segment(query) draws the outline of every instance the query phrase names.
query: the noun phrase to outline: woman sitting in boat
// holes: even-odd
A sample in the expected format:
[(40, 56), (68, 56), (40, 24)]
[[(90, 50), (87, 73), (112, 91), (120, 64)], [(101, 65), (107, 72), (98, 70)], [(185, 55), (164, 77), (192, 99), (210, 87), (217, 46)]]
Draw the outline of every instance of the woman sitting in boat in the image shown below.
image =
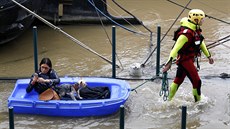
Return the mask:
[(59, 100), (60, 98), (57, 94), (52, 88), (54, 86), (60, 83), (60, 80), (55, 70), (53, 69), (52, 68), (52, 63), (50, 59), (48, 58), (43, 58), (40, 63), (39, 66), (40, 66), (39, 71), (35, 72), (32, 76), (29, 84), (26, 90), (27, 93), (29, 93), (34, 89), (39, 95), (39, 99), (42, 100)]
[(105, 99), (110, 97), (110, 92), (108, 87), (89, 87), (85, 81), (81, 79), (76, 83), (74, 84), (61, 84), (60, 86), (56, 86), (55, 89), (58, 94), (60, 98), (60, 99), (65, 100), (71, 99), (75, 101), (77, 100), (88, 99)]

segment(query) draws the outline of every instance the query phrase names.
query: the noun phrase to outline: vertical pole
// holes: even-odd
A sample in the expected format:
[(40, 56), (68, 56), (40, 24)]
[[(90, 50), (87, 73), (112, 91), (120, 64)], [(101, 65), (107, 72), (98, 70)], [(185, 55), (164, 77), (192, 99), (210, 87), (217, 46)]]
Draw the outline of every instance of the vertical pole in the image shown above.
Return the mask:
[(34, 52), (34, 68), (35, 72), (38, 71), (38, 56), (37, 43), (37, 28), (35, 25), (33, 28), (33, 38)]
[(186, 117), (187, 107), (186, 106), (182, 106), (182, 114), (181, 125), (181, 129), (186, 129)]
[(112, 26), (112, 78), (116, 78), (116, 27), (114, 26)]
[(152, 52), (153, 42), (152, 43), (153, 39), (152, 41), (153, 33), (151, 31), (150, 36), (150, 44), (149, 48), (150, 46), (150, 52), (149, 50), (150, 54)]
[(120, 129), (124, 129), (124, 105), (121, 105), (120, 108)]
[(9, 129), (14, 129), (14, 118), (13, 107), (9, 107)]
[(156, 76), (159, 76), (160, 68), (160, 44), (161, 40), (160, 42), (161, 32), (161, 28), (158, 24), (157, 31), (157, 48), (156, 61)]

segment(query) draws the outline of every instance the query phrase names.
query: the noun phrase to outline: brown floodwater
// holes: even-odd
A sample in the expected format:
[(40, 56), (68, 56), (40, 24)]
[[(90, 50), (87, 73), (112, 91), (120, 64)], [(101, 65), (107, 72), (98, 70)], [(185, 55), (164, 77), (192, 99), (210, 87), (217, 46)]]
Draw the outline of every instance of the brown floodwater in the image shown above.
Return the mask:
[[(125, 104), (125, 129), (176, 129), (181, 128), (181, 106), (187, 106), (187, 129), (230, 129), (230, 79), (222, 79), (218, 77), (221, 73), (230, 73), (230, 69), (229, 64), (230, 60), (229, 56), (230, 46), (228, 41), (224, 45), (220, 45), (211, 49), (210, 50), (215, 61), (213, 65), (208, 64), (207, 60), (203, 55), (200, 60), (201, 69), (199, 73), (202, 79), (202, 100), (198, 103), (193, 103), (192, 88), (191, 84), (187, 78), (178, 91), (174, 100), (170, 102), (166, 102), (158, 95), (161, 87), (161, 80), (149, 81), (137, 89), (137, 93), (132, 91), (128, 100)], [(112, 68), (111, 64), (94, 54), (81, 47), (62, 34), (45, 25), (38, 25), (38, 55), (39, 61), (44, 57), (48, 57), (52, 60), (54, 68), (58, 72), (59, 76), (112, 76)], [(145, 28), (140, 25), (124, 25), (127, 27), (145, 35), (134, 34), (116, 25), (117, 64), (121, 67), (117, 69), (117, 77), (127, 79), (133, 89), (146, 81), (141, 79), (149, 79), (155, 76), (156, 53), (154, 52), (152, 56), (148, 61), (145, 68), (143, 68), (143, 74), (139, 81), (133, 80), (129, 73), (130, 64), (139, 63), (143, 63), (148, 56), (150, 49), (150, 34)], [(12, 42), (0, 46), (0, 78), (7, 78), (11, 79), (28, 77), (34, 72), (33, 45), (33, 36), (32, 27), (21, 36)], [(115, 0), (119, 3), (143, 22), (143, 24), (153, 32), (152, 43), (155, 48), (156, 43), (156, 39), (157, 26), (161, 26), (162, 37), (168, 30), (183, 9), (180, 7), (165, 0)], [(50, 117), (44, 116), (15, 114), (15, 128), (24, 129), (29, 129), (36, 128), (41, 129), (46, 128), (50, 129), (63, 128), (68, 129), (72, 128), (77, 129), (98, 129), (119, 128), (119, 113), (110, 116), (81, 118), (71, 117)], [(106, 25), (103, 27), (100, 25), (80, 25), (58, 26), (63, 30), (77, 39), (101, 55), (111, 60), (112, 47), (110, 43), (112, 32), (112, 25)], [(230, 0), (221, 0), (217, 1), (211, 0), (193, 0), (188, 7), (191, 8), (199, 8), (205, 11), (206, 14), (229, 23), (230, 19)], [(230, 34), (230, 28), (229, 24), (208, 17), (202, 27), (207, 44), (211, 43)], [(0, 129), (9, 128), (9, 120), (7, 104), (7, 100), (14, 88), (15, 80), (10, 81), (0, 80)], [(183, 17), (187, 16), (188, 10), (185, 10), (179, 19), (172, 28), (162, 42), (161, 47), (161, 64), (165, 63), (167, 59), (173, 43), (172, 38), (173, 32), (179, 25), (179, 20)], [(110, 13), (116, 16), (126, 16), (128, 15), (114, 5), (112, 1), (108, 0), (108, 9)], [(176, 65), (173, 65), (168, 74), (171, 79), (175, 76)], [(188, 1), (182, 0), (173, 1), (182, 5), (186, 5)], [(110, 39), (107, 38), (106, 33), (108, 34)], [(171, 83), (172, 79), (168, 81)]]

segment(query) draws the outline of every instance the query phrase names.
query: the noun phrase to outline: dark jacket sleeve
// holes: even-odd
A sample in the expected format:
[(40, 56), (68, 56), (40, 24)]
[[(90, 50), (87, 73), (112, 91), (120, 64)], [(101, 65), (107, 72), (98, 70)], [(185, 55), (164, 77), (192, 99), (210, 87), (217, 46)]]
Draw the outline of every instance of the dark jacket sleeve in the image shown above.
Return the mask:
[(34, 87), (35, 86), (31, 84), (31, 83), (33, 79), (34, 75), (32, 75), (29, 83), (26, 89), (27, 94), (28, 93), (32, 91)]
[(57, 73), (53, 68), (50, 73), (50, 79), (52, 83), (51, 84), (51, 85), (55, 85), (60, 83), (60, 79), (57, 74)]

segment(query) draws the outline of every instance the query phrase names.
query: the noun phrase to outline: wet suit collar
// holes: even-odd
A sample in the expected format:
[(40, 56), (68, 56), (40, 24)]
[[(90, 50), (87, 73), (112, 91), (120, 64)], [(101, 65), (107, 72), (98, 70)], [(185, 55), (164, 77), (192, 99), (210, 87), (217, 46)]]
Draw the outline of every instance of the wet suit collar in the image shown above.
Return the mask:
[(200, 27), (189, 21), (190, 20), (186, 17), (183, 17), (185, 18), (182, 18), (180, 22), (181, 26), (187, 27), (188, 28), (194, 31), (198, 28), (196, 27)]

